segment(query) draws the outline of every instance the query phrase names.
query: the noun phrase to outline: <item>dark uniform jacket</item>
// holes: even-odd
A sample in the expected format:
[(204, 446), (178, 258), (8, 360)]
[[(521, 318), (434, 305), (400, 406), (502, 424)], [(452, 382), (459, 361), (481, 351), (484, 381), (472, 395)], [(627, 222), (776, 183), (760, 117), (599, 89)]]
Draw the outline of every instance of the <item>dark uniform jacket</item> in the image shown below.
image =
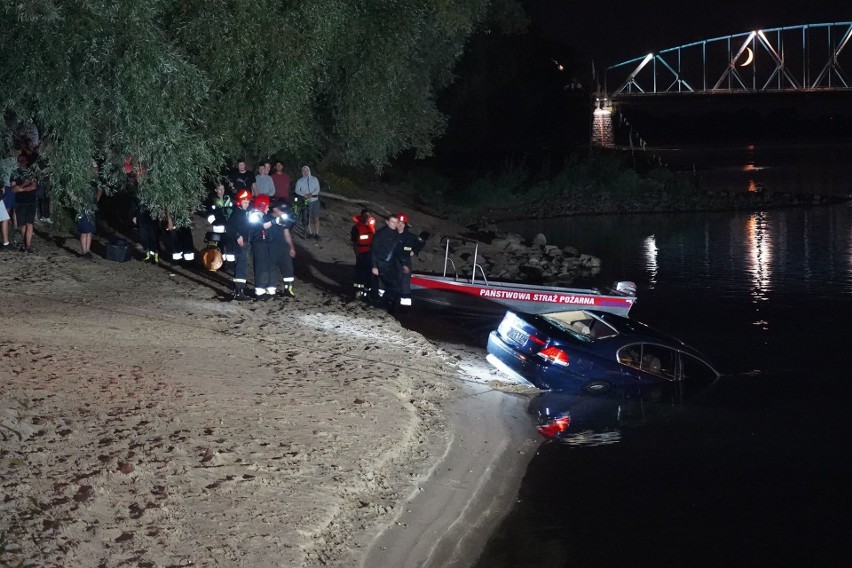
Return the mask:
[(371, 249), (372, 267), (377, 268), (381, 265), (385, 265), (393, 259), (399, 237), (399, 232), (386, 226), (376, 232)]
[(251, 210), (244, 210), (239, 207), (235, 207), (232, 214), (228, 220), (227, 227), (227, 231), (236, 239), (241, 236), (246, 242), (250, 242), (252, 230), (252, 226), (249, 220), (249, 213)]
[(412, 253), (416, 255), (421, 251), (426, 242), (406, 228), (403, 233), (399, 234), (399, 239), (396, 246), (395, 255), (401, 264), (410, 268), (412, 267)]

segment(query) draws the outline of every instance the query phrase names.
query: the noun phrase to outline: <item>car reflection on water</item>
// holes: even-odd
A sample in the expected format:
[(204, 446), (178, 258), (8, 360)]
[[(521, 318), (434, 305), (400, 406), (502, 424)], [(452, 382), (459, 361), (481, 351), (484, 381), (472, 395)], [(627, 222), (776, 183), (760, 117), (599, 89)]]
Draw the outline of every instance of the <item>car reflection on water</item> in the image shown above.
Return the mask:
[(615, 387), (606, 392), (580, 392), (552, 391), (544, 392), (532, 398), (528, 406), (528, 412), (532, 418), (534, 427), (546, 439), (570, 445), (585, 446), (597, 446), (620, 442), (623, 430), (639, 427), (648, 423), (667, 420), (684, 410), (689, 403), (694, 403), (708, 394), (716, 384), (715, 380), (696, 391), (686, 391), (678, 383), (622, 387)]

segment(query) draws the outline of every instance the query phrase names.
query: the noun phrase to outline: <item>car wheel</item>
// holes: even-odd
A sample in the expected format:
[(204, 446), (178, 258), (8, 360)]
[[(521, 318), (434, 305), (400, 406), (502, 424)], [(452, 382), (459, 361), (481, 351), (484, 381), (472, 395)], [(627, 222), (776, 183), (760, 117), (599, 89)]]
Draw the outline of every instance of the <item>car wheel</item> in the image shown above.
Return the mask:
[(592, 394), (596, 394), (605, 393), (610, 391), (612, 387), (611, 383), (606, 381), (598, 380), (590, 382), (583, 386), (583, 390), (588, 393)]

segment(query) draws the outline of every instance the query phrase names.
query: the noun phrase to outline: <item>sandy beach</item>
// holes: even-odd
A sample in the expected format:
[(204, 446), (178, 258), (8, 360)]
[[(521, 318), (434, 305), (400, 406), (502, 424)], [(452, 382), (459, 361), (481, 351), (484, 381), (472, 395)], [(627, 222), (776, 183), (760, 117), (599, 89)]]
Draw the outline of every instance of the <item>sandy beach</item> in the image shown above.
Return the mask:
[[(38, 566), (282, 566), (468, 566), (475, 559), (490, 531), (511, 506), (525, 466), (539, 445), (524, 411), (526, 402), (516, 385), (505, 385), (484, 361), (484, 349), (426, 339), (383, 311), (344, 298), (353, 261), (348, 234), (357, 205), (327, 199), (322, 243), (298, 241), (296, 301), (223, 302), (230, 285), (224, 274), (162, 265), (81, 260), (71, 253), (77, 242), (70, 236), (40, 231), (35, 255), (10, 253), (0, 256), (0, 282), (8, 300), (0, 315), (0, 446), (0, 529), (7, 541), (3, 562), (27, 560)], [(437, 219), (422, 221), (437, 233), (456, 230)], [(199, 220), (195, 243), (200, 246), (205, 226)]]

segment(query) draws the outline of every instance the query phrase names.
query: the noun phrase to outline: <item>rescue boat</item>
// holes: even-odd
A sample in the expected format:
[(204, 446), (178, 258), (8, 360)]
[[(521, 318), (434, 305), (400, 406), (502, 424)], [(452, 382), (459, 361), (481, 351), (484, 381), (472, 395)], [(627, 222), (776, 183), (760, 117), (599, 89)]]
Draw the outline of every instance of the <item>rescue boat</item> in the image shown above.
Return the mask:
[[(450, 238), (446, 243), (443, 275), (413, 273), (410, 282), (412, 291), (417, 298), (428, 303), (448, 308), (461, 307), (475, 310), (477, 305), (495, 304), (516, 311), (537, 314), (568, 311), (574, 309), (589, 309), (613, 313), (627, 318), (636, 300), (636, 285), (629, 281), (618, 281), (608, 290), (593, 288), (573, 288), (489, 280), (478, 260), (479, 243), (468, 239), (453, 239), (475, 243), (472, 275), (468, 278), (455, 275), (455, 265), (450, 256)], [(447, 275), (451, 266), (453, 274)]]

